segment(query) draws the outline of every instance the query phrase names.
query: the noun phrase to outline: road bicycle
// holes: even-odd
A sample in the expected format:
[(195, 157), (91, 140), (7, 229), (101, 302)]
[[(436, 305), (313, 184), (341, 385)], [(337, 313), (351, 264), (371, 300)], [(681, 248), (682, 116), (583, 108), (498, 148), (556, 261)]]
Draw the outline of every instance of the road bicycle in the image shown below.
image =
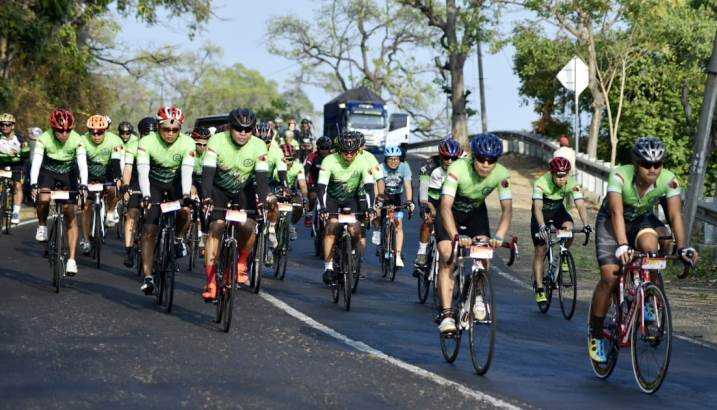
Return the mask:
[[(582, 245), (586, 247), (589, 242), (590, 232), (583, 229), (560, 230), (552, 226), (552, 221), (548, 221), (549, 235), (547, 242), (547, 250), (544, 260), (544, 271), (542, 283), (546, 298), (546, 302), (537, 303), (538, 308), (541, 313), (547, 313), (551, 304), (553, 290), (557, 290), (562, 314), (566, 320), (570, 320), (575, 312), (577, 290), (577, 282), (575, 262), (567, 244), (573, 238), (573, 234), (580, 233), (585, 234), (585, 240)], [(537, 281), (533, 274), (532, 283), (534, 294), (537, 289)], [(554, 248), (558, 246), (557, 255)]]
[(313, 213), (312, 226), (312, 230), (311, 235), (313, 238), (315, 256), (323, 259), (323, 250), (324, 228), (325, 222), (320, 218), (320, 214), (318, 210), (314, 210)]
[(254, 230), (255, 238), (255, 242), (251, 258), (251, 266), (249, 270), (249, 290), (253, 293), (258, 294), (260, 290), (263, 269), (266, 259), (266, 254), (269, 250), (268, 225), (266, 222), (265, 212), (261, 211), (256, 213), (254, 217), (256, 224)]
[(190, 224), (187, 237), (188, 255), (188, 268), (189, 272), (194, 272), (200, 255), (200, 246), (202, 238), (200, 234), (202, 230), (201, 228), (204, 224), (205, 219), (204, 214), (201, 210), (201, 206), (198, 199), (194, 201), (194, 206), (191, 213)]
[(429, 292), (432, 292), (434, 308), (439, 309), (440, 305), (437, 286), (437, 281), (439, 266), (439, 256), (435, 237), (432, 232), (426, 249), (427, 261), (425, 266), (416, 269), (418, 275), (417, 282), (417, 287), (419, 303), (424, 304), (428, 298)]
[(338, 303), (340, 296), (343, 296), (344, 306), (346, 311), (350, 310), (352, 294), (357, 284), (359, 269), (359, 256), (358, 247), (354, 247), (353, 238), (350, 231), (350, 227), (356, 225), (358, 220), (355, 213), (351, 212), (351, 208), (343, 208), (337, 213), (328, 213), (328, 218), (336, 218), (339, 226), (335, 244), (333, 263), (334, 265), (335, 278), (329, 286), (331, 291), (332, 299), (333, 303)]
[[(610, 306), (603, 325), (603, 336), (607, 343), (607, 361), (603, 363), (590, 360), (594, 372), (601, 380), (609, 377), (615, 368), (620, 348), (630, 348), (632, 366), (635, 379), (643, 393), (652, 394), (658, 390), (665, 379), (670, 361), (672, 342), (672, 324), (669, 303), (664, 293), (655, 282), (661, 276), (660, 272), (666, 268), (668, 260), (682, 260), (678, 255), (658, 256), (657, 254), (635, 251), (631, 261), (620, 270), (619, 284), (611, 296)], [(686, 265), (680, 277), (685, 278), (689, 273), (691, 265)], [(588, 326), (588, 338), (590, 338), (590, 331)]]
[(397, 227), (398, 219), (403, 218), (403, 211), (408, 208), (406, 205), (397, 206), (393, 205), (385, 205), (381, 207), (381, 213), (383, 216), (381, 226), (381, 242), (378, 248), (379, 259), (382, 269), (382, 276), (393, 282), (395, 278), (398, 268), (396, 265), (397, 251)]
[(67, 261), (69, 257), (69, 245), (65, 217), (63, 210), (64, 206), (67, 205), (71, 195), (78, 195), (78, 191), (54, 189), (50, 193), (50, 199), (54, 205), (54, 214), (50, 227), (46, 250), (51, 269), (51, 282), (56, 294), (59, 293), (62, 279), (67, 276), (66, 267)]
[(104, 240), (106, 234), (105, 230), (106, 210), (103, 193), (106, 188), (116, 186), (113, 182), (111, 183), (91, 183), (87, 185), (87, 189), (93, 201), (93, 212), (90, 238), (86, 238), (90, 243), (90, 257), (96, 261), (96, 268), (99, 269), (101, 264), (101, 252)]
[(12, 178), (12, 171), (9, 169), (2, 169), (0, 172), (0, 227), (4, 232), (6, 234), (10, 234), (12, 213), (14, 202), (15, 184)]
[(158, 234), (155, 246), (154, 261), (153, 267), (154, 277), (159, 279), (155, 290), (156, 304), (160, 306), (166, 313), (171, 313), (173, 302), (175, 286), (175, 278), (178, 271), (176, 241), (175, 231), (177, 214), (182, 208), (181, 200), (166, 201), (167, 193), (162, 193), (163, 201), (159, 203), (152, 203), (151, 206), (158, 205), (161, 213), (158, 228)]
[[(474, 238), (471, 246), (465, 247), (461, 246), (459, 241), (453, 241), (453, 248), (449, 261), (455, 261), (455, 268), (453, 273), (454, 287), (454, 293), (452, 310), (456, 324), (457, 331), (440, 334), (441, 351), (445, 360), (450, 363), (454, 362), (458, 355), (460, 349), (462, 334), (465, 330), (469, 332), (469, 345), (471, 360), (477, 374), (482, 375), (488, 371), (493, 357), (497, 322), (494, 292), (489, 273), (489, 261), (493, 258), (494, 250), (486, 240)], [(507, 265), (511, 266), (518, 254), (516, 237), (509, 242), (502, 242), (501, 247), (510, 249), (510, 258)], [(465, 266), (469, 261), (470, 267)]]

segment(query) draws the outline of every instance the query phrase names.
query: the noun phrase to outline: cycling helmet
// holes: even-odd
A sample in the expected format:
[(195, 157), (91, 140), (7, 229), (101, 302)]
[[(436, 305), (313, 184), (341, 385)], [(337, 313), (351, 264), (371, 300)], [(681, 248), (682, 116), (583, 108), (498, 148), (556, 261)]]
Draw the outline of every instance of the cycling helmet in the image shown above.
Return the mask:
[(316, 146), (318, 150), (328, 150), (332, 149), (333, 145), (333, 144), (332, 140), (328, 137), (327, 136), (323, 136), (316, 140)]
[(86, 127), (91, 130), (106, 130), (109, 126), (108, 118), (103, 115), (96, 114), (89, 117), (86, 123)]
[(119, 123), (118, 127), (118, 131), (120, 134), (127, 133), (131, 134), (134, 132), (134, 128), (132, 124), (126, 121), (123, 121)]
[(386, 146), (384, 149), (384, 156), (385, 158), (392, 157), (400, 157), (402, 154), (402, 150), (397, 146), (394, 145), (390, 146)]
[(568, 173), (571, 168), (571, 164), (569, 160), (563, 157), (555, 157), (549, 162), (549, 166), (551, 173)]
[(199, 139), (208, 139), (212, 136), (210, 130), (204, 127), (199, 126), (194, 128), (191, 134), (191, 137), (196, 140)]
[(244, 108), (238, 108), (230, 112), (229, 117), (229, 125), (233, 128), (237, 129), (244, 128), (252, 128), (256, 126), (256, 122), (257, 120), (255, 114), (252, 110)]
[(459, 142), (452, 138), (448, 138), (441, 141), (438, 146), (439, 154), (442, 158), (446, 159), (451, 158), (457, 158), (461, 156), (463, 152), (462, 148)]
[(0, 122), (7, 122), (14, 123), (16, 122), (15, 118), (12, 114), (8, 113), (2, 113), (4, 114), (0, 114)]
[(67, 129), (73, 129), (75, 124), (75, 120), (74, 116), (72, 112), (66, 109), (62, 108), (56, 108), (51, 114), (49, 119), (51, 128), (64, 130)]
[(293, 146), (293, 145), (286, 143), (280, 146), (281, 149), (283, 154), (284, 158), (295, 158), (295, 150)]
[(157, 131), (158, 125), (157, 120), (152, 117), (145, 117), (138, 122), (137, 127), (139, 133), (142, 136), (149, 134), (151, 132)]
[(665, 145), (661, 140), (655, 137), (640, 137), (634, 145), (633, 154), (637, 160), (649, 162), (658, 162), (663, 160), (665, 153)]
[(311, 124), (311, 121), (305, 118), (301, 120), (301, 125)]
[(185, 117), (181, 109), (175, 106), (167, 107), (162, 105), (157, 112), (157, 120), (159, 124), (176, 125), (182, 125), (185, 119)]
[(257, 127), (257, 131), (258, 137), (264, 141), (264, 142), (269, 143), (272, 139), (272, 134), (270, 124), (264, 121), (262, 121), (258, 123)]
[(364, 138), (362, 133), (355, 131), (344, 131), (339, 135), (338, 140), (338, 147), (339, 151), (344, 152), (349, 152), (356, 151), (361, 148)]
[(499, 158), (503, 153), (503, 144), (499, 137), (492, 133), (482, 133), (476, 135), (471, 141), (471, 149), (474, 156), (477, 156), (489, 158)]
[(365, 137), (363, 133), (358, 132), (360, 140), (360, 147), (364, 147), (366, 143)]

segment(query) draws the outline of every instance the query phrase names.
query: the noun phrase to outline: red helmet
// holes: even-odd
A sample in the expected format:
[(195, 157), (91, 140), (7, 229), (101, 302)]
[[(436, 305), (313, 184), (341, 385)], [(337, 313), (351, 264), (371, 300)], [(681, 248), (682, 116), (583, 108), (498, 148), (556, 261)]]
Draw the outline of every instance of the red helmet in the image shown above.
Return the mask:
[(293, 145), (286, 143), (280, 146), (281, 149), (283, 153), (284, 158), (295, 158), (295, 150), (293, 146)]
[(549, 168), (552, 173), (568, 173), (571, 168), (571, 164), (569, 160), (563, 157), (554, 157), (549, 163)]
[(158, 109), (157, 115), (157, 119), (160, 124), (164, 123), (172, 125), (176, 124), (181, 126), (185, 119), (185, 117), (181, 109), (175, 106), (167, 107), (163, 106)]
[(49, 119), (51, 128), (56, 129), (60, 129), (64, 130), (69, 129), (73, 129), (75, 124), (75, 120), (74, 116), (72, 112), (66, 109), (62, 108), (56, 108), (51, 114)]

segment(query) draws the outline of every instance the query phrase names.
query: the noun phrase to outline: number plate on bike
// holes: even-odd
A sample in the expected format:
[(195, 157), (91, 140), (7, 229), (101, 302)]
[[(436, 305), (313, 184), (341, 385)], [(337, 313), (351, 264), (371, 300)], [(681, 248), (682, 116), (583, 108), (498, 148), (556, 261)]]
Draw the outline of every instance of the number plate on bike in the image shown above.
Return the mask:
[(88, 184), (88, 191), (93, 192), (101, 192), (103, 189), (103, 184), (99, 183), (90, 183), (92, 184)]
[(292, 212), (293, 210), (293, 205), (290, 203), (278, 203), (278, 210), (281, 212)]
[(51, 195), (50, 195), (52, 200), (69, 200), (69, 191), (51, 191)]
[(573, 235), (572, 231), (562, 230), (558, 230), (557, 233), (557, 238), (561, 239), (568, 238), (572, 238), (573, 236)]
[(178, 199), (177, 201), (165, 202), (160, 204), (160, 208), (162, 213), (165, 213), (177, 211), (181, 209), (181, 203)]
[(475, 245), (470, 247), (470, 258), (477, 259), (492, 259), (493, 255), (493, 249), (489, 247), (483, 246), (479, 246)]
[(338, 217), (338, 222), (340, 223), (351, 224), (356, 223), (356, 219), (355, 214), (351, 213), (353, 214), (339, 214)]
[(247, 213), (243, 210), (227, 210), (225, 217), (225, 221), (229, 221), (241, 223), (245, 223), (247, 220)]
[(0, 178), (11, 178), (12, 176), (12, 171), (8, 170), (0, 170)]
[(665, 269), (667, 265), (666, 259), (662, 258), (644, 258), (642, 265), (642, 269), (653, 270)]

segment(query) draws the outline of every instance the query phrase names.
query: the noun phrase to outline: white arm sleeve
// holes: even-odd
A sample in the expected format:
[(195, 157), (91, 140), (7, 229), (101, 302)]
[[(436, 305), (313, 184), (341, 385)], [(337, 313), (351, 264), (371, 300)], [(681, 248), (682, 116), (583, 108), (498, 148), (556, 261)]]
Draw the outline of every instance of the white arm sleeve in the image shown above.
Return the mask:
[(193, 155), (185, 155), (181, 167), (181, 180), (182, 194), (185, 196), (190, 195), (192, 183), (192, 178), (195, 160), (195, 156)]
[(148, 156), (144, 155), (139, 155), (136, 160), (139, 186), (143, 197), (150, 197), (150, 182), (149, 180), (150, 164)]
[(88, 171), (86, 155), (86, 151), (84, 147), (78, 147), (76, 155), (77, 164), (79, 169), (80, 179), (80, 185), (87, 185), (88, 181)]
[(31, 185), (37, 184), (38, 179), (41, 166), (44, 155), (44, 145), (39, 141), (37, 141), (34, 147), (32, 155), (30, 175), (30, 181)]

